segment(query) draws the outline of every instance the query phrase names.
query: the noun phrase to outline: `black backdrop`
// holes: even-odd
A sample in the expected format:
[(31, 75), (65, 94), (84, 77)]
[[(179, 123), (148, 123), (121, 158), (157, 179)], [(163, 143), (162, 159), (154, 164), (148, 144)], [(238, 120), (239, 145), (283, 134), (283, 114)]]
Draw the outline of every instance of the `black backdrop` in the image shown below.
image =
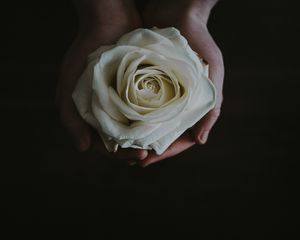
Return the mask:
[[(195, 147), (173, 158), (143, 169), (136, 167), (127, 167), (125, 163), (103, 159), (96, 159), (88, 153), (80, 154), (74, 149), (60, 124), (54, 104), (54, 98), (58, 68), (63, 54), (71, 42), (77, 27), (75, 11), (69, 1), (11, 2), (1, 6), (1, 81), (0, 94), (1, 126), (1, 215), (6, 223), (4, 229), (8, 230), (11, 239), (16, 239), (15, 234), (27, 235), (41, 239), (63, 237), (68, 239), (75, 236), (86, 239), (96, 232), (100, 239), (109, 239), (117, 235), (128, 233), (133, 236), (142, 231), (140, 238), (145, 239), (158, 230), (163, 230), (165, 236), (183, 233), (186, 239), (192, 239), (186, 235), (197, 233), (204, 239), (288, 239), (296, 231), (298, 182), (297, 155), (298, 140), (299, 106), (298, 98), (299, 80), (299, 23), (297, 19), (296, 5), (291, 2), (278, 0), (271, 1), (223, 1), (219, 3), (213, 12), (209, 24), (211, 32), (223, 51), (226, 71), (224, 90), (225, 99), (222, 114), (206, 145)], [(70, 229), (69, 224), (79, 226), (75, 229)], [(64, 230), (62, 235), (57, 230)]]

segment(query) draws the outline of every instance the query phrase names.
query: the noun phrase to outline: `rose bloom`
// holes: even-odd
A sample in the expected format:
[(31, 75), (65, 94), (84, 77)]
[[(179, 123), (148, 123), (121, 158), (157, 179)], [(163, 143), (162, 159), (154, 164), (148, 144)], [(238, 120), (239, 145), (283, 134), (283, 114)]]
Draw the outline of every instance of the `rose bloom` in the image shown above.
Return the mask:
[(122, 36), (115, 45), (101, 47), (89, 55), (87, 67), (79, 79), (73, 94), (73, 99), (82, 118), (97, 130), (103, 141), (108, 151), (116, 151), (118, 147), (129, 148), (154, 149), (157, 154), (161, 154), (184, 132), (198, 121), (210, 110), (214, 107), (216, 95), (214, 86), (208, 77), (208, 66), (189, 46), (186, 40), (176, 28), (168, 28), (162, 29), (154, 28), (152, 29), (137, 29)]

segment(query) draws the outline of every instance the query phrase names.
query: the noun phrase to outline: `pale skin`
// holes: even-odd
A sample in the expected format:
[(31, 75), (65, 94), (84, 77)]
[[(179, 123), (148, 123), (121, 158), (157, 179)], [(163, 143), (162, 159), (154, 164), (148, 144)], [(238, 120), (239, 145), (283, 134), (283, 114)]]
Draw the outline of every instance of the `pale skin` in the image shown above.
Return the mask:
[[(79, 26), (79, 30), (76, 38), (65, 55), (61, 70), (57, 91), (57, 101), (63, 125), (80, 151), (93, 151), (100, 156), (115, 158), (125, 160), (131, 165), (137, 162), (140, 166), (144, 167), (156, 162), (169, 158), (180, 153), (196, 144), (202, 144), (206, 143), (209, 133), (219, 116), (222, 102), (222, 90), (224, 74), (223, 60), (221, 52), (211, 36), (207, 28), (207, 22), (210, 12), (218, 0), (150, 0), (143, 13), (138, 13), (133, 0), (76, 0), (74, 3), (78, 10)], [(182, 35), (186, 37), (193, 50), (208, 62), (210, 68), (209, 76), (215, 85), (217, 90), (217, 102), (215, 108), (212, 110), (193, 127), (192, 131), (188, 131), (179, 138), (161, 155), (156, 155), (154, 151), (141, 150), (135, 149), (125, 149), (119, 148), (117, 152), (113, 153), (107, 152), (101, 140), (95, 132), (79, 115), (71, 97), (72, 92), (76, 84), (78, 78), (84, 69), (87, 55), (102, 45), (114, 44), (120, 36), (137, 28), (142, 27), (153, 27), (151, 26), (164, 27), (174, 26), (179, 29)]]

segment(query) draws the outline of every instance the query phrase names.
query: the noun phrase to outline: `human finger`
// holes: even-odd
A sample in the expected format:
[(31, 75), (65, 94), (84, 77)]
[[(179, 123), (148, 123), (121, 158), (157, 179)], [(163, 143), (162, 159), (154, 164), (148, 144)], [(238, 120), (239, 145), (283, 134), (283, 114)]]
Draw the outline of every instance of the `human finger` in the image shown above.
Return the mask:
[(195, 144), (195, 142), (192, 135), (189, 133), (183, 135), (179, 138), (172, 144), (169, 147), (162, 155), (158, 155), (154, 152), (149, 152), (149, 154), (147, 158), (141, 161), (138, 161), (139, 166), (144, 167), (145, 167), (156, 162), (169, 158), (182, 152), (191, 147)]

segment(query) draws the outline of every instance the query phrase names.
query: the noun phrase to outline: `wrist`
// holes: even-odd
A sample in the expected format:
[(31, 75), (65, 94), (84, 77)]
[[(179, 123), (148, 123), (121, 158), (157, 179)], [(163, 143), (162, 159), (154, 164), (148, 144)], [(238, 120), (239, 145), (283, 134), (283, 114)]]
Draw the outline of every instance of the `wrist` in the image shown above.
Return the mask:
[(78, 0), (74, 0), (74, 3), (77, 9), (79, 25), (79, 31), (84, 32), (93, 33), (101, 31), (101, 28), (110, 26), (117, 27), (115, 26), (124, 27), (137, 26), (140, 24), (140, 20), (136, 11), (134, 4), (132, 0)]

